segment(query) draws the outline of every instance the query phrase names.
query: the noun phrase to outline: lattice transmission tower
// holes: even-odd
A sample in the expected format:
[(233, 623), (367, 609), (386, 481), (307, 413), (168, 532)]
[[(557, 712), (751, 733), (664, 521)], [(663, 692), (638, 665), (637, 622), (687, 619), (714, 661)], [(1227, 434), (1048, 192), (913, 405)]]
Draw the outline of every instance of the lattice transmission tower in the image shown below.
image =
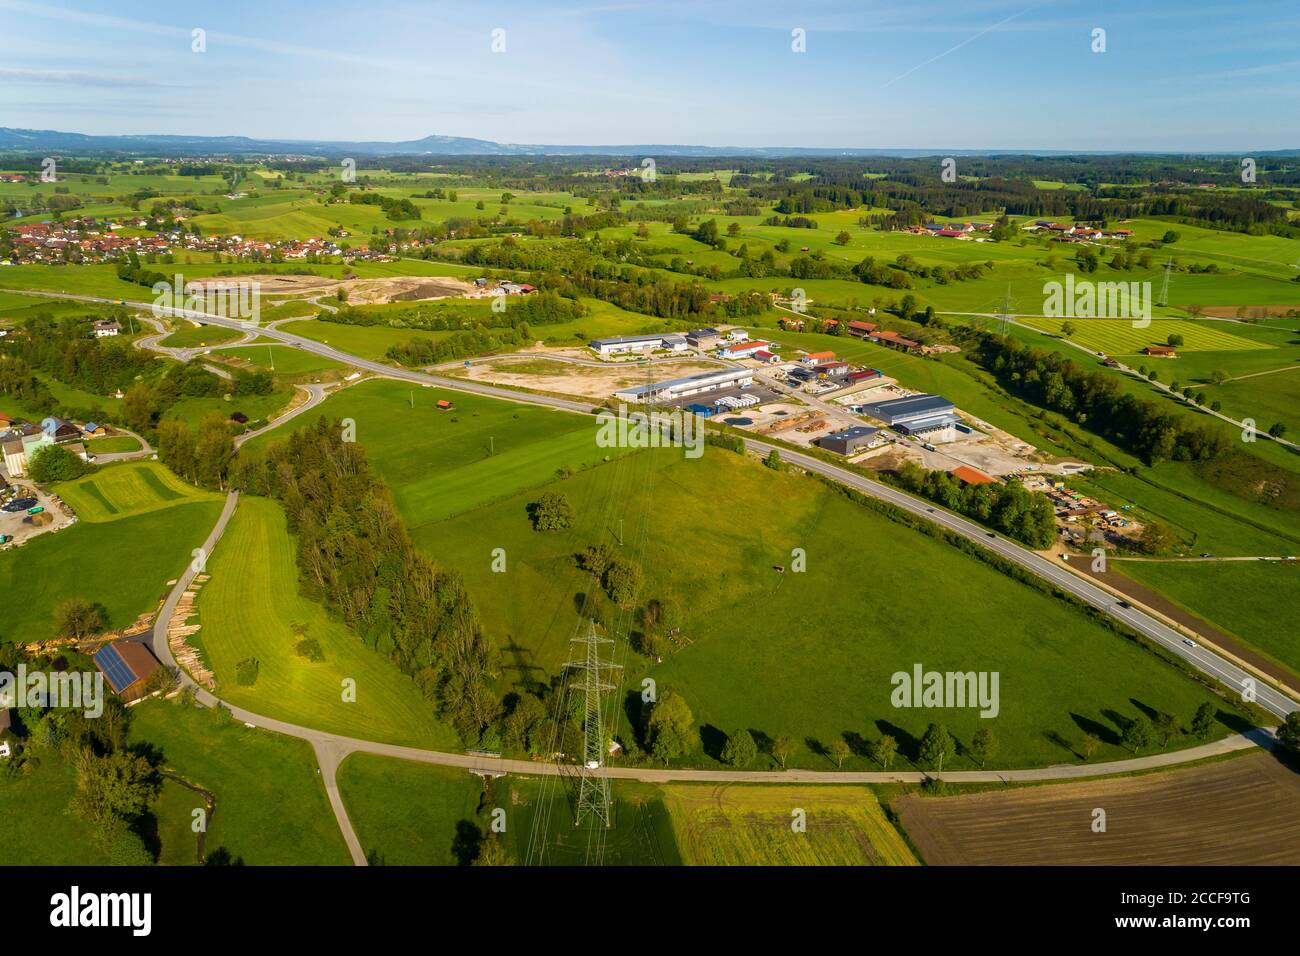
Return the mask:
[(597, 635), (594, 623), (589, 623), (586, 637), (573, 637), (571, 642), (584, 645), (585, 650), (583, 658), (567, 662), (565, 667), (580, 672), (580, 676), (569, 684), (571, 690), (582, 692), (584, 699), (583, 734), (584, 743), (575, 814), (575, 826), (580, 826), (588, 815), (593, 815), (607, 827), (612, 826), (610, 787), (605, 768), (607, 745), (604, 728), (603, 695), (616, 689), (605, 678), (606, 672), (619, 669), (623, 666), (600, 658), (601, 645), (612, 645), (615, 641)]

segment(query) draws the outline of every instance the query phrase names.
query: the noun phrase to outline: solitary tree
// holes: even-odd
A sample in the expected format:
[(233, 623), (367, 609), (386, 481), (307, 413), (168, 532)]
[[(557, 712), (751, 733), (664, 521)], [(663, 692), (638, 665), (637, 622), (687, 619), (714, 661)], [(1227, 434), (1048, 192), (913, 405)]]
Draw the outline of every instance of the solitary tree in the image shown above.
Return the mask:
[(1089, 733), (1083, 739), (1081, 746), (1085, 762), (1090, 760), (1100, 746), (1101, 742), (1099, 738), (1093, 734)]
[(895, 738), (889, 735), (884, 735), (872, 745), (871, 752), (872, 759), (880, 763), (883, 768), (888, 769), (897, 751), (897, 742)]
[(1183, 733), (1183, 726), (1180, 718), (1176, 715), (1162, 713), (1156, 718), (1155, 727), (1160, 736), (1162, 749), (1166, 747), (1171, 739)]
[(788, 734), (780, 733), (773, 740), (771, 748), (772, 755), (776, 758), (784, 770), (788, 760), (795, 750), (795, 742)]
[(565, 495), (551, 492), (542, 495), (531, 507), (534, 526), (539, 531), (556, 531), (563, 530), (571, 526), (575, 517), (574, 509)]
[(55, 624), (58, 634), (80, 639), (99, 632), (107, 626), (107, 615), (103, 605), (80, 598), (71, 598), (60, 604), (55, 614)]
[(1292, 711), (1285, 719), (1277, 731), (1277, 738), (1284, 745), (1293, 750), (1300, 750), (1300, 711)]
[(1139, 716), (1133, 720), (1125, 727), (1122, 738), (1122, 743), (1136, 754), (1143, 748), (1150, 745), (1154, 734), (1150, 721), (1144, 716)]
[(722, 761), (731, 766), (740, 768), (747, 766), (753, 761), (757, 754), (757, 746), (752, 736), (748, 730), (741, 729), (729, 736), (722, 752)]
[(954, 751), (955, 741), (943, 725), (931, 723), (927, 729), (920, 743), (920, 757), (941, 772), (945, 758)]
[(970, 750), (979, 762), (981, 769), (985, 766), (986, 761), (996, 753), (997, 747), (997, 740), (989, 728), (980, 728), (973, 736)]
[(670, 689), (664, 691), (653, 708), (647, 723), (646, 741), (652, 754), (666, 762), (672, 758), (689, 752), (693, 748), (695, 735), (693, 714), (683, 698), (675, 691)]
[(845, 760), (851, 756), (851, 750), (847, 743), (841, 738), (838, 738), (829, 745), (829, 753), (831, 757), (836, 763), (837, 769), (841, 768)]
[(847, 246), (851, 241), (851, 234), (847, 231), (840, 231), (836, 236), (834, 240), (835, 243), (842, 246)]
[(1213, 729), (1216, 717), (1216, 712), (1213, 704), (1207, 701), (1198, 707), (1192, 719), (1191, 728), (1193, 734), (1200, 739), (1207, 739)]

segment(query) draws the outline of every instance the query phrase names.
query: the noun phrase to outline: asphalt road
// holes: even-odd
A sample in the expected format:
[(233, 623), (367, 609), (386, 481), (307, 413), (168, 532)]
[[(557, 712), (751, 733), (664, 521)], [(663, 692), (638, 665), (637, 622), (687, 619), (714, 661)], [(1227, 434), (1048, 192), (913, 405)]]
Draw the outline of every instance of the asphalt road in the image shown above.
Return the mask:
[[(759, 438), (745, 438), (746, 448), (761, 452), (777, 447), (785, 460), (894, 505), (966, 537), (1124, 623), (1228, 687), (1234, 694), (1253, 684), (1257, 703), (1279, 719), (1300, 708), (1300, 704), (1225, 658), (1199, 645), (1191, 645), (1181, 634), (1136, 607), (1126, 607), (1111, 594), (1065, 568), (1012, 541), (987, 531), (982, 526), (893, 488), (801, 453), (793, 452)], [(392, 378), (453, 389), (523, 403), (585, 413), (591, 412), (592, 404), (506, 389), (474, 382), (431, 375), (357, 357), (276, 328), (261, 327), (261, 333), (317, 355)], [(229, 328), (247, 329), (243, 322), (188, 309), (168, 309), (170, 313)], [(115, 303), (113, 299), (43, 293), (48, 296), (101, 303)], [(152, 310), (152, 303), (128, 302), (130, 306)]]

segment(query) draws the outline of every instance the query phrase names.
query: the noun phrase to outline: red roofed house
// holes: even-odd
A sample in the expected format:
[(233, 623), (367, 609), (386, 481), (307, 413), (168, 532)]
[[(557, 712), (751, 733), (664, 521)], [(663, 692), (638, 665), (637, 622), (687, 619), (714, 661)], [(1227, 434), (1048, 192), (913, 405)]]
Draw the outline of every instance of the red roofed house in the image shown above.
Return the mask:
[(1146, 355), (1156, 357), (1160, 357), (1173, 358), (1177, 357), (1176, 348), (1169, 346), (1155, 345), (1143, 348), (1142, 352)]
[(821, 351), (823, 352), (807, 353), (801, 361), (805, 364), (814, 365), (819, 365), (828, 362), (834, 361), (836, 357), (834, 352), (830, 351)]
[(761, 341), (738, 343), (722, 347), (720, 351), (722, 357), (734, 359), (751, 357), (757, 352), (766, 350), (769, 344), (767, 341)]
[(862, 338), (878, 329), (877, 325), (872, 323), (854, 320), (848, 323), (848, 333), (856, 337)]
[(879, 344), (902, 349), (908, 351), (920, 349), (920, 343), (902, 336), (897, 332), (889, 330), (882, 330), (866, 336)]

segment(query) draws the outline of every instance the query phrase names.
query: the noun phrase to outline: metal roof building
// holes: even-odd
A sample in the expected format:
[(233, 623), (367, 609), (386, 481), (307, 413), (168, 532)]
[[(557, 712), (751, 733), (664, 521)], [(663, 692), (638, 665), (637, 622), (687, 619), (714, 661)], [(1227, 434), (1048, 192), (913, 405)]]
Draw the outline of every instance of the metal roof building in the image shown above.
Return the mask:
[(903, 398), (862, 404), (863, 413), (892, 427), (901, 424), (947, 415), (955, 419), (953, 404), (941, 396), (929, 394), (922, 394)]
[(839, 454), (846, 455), (852, 454), (857, 449), (870, 443), (880, 430), (869, 426), (854, 426), (839, 432), (832, 433), (822, 437), (817, 443), (819, 447)]
[(753, 383), (753, 371), (748, 369), (728, 369), (712, 372), (706, 372), (676, 379), (622, 389), (614, 393), (614, 397), (624, 401), (641, 402), (656, 400), (661, 401), (671, 401), (704, 392), (735, 386), (746, 386)]
[(680, 334), (669, 333), (594, 339), (589, 342), (589, 347), (604, 356), (625, 352), (661, 349), (669, 349), (675, 351), (683, 351), (687, 348), (686, 338)]
[(93, 654), (93, 660), (112, 688), (123, 700), (130, 701), (143, 696), (147, 690), (147, 680), (162, 666), (144, 644), (131, 641), (122, 641), (105, 645)]

